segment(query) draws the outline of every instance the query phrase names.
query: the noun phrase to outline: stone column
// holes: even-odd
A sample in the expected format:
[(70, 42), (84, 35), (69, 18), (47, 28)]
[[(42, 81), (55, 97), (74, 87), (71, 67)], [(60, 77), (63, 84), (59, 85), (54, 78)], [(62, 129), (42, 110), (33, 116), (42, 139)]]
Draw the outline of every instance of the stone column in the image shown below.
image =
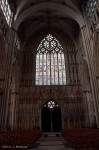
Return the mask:
[(93, 60), (93, 40), (89, 32), (87, 25), (85, 25), (81, 30), (83, 40), (84, 46), (86, 57), (88, 64), (88, 66), (90, 78), (92, 93), (94, 106), (95, 110), (96, 121), (97, 123), (97, 127), (99, 127), (99, 90), (98, 85), (96, 79), (96, 73)]

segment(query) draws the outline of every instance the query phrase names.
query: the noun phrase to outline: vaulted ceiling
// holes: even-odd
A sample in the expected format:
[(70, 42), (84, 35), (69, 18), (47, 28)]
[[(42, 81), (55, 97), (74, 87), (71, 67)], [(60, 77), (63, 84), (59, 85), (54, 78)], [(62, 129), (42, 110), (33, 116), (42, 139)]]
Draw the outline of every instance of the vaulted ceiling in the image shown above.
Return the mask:
[(83, 27), (85, 23), (84, 22), (83, 15), (82, 13), (84, 5), (86, 1), (87, 0), (15, 0), (15, 4), (16, 10), (15, 20), (13, 24), (13, 28), (17, 31), (21, 41), (25, 41), (36, 35), (38, 33), (39, 33), (38, 36), (43, 32), (53, 31), (58, 32), (62, 32), (71, 36), (75, 39), (76, 36), (79, 29), (79, 27)]

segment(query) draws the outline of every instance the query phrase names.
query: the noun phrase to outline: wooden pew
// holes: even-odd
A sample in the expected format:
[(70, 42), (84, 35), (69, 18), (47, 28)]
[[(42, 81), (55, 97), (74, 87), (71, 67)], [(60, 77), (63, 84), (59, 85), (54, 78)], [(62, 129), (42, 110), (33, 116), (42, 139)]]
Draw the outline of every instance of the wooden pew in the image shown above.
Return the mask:
[(62, 136), (66, 139), (64, 140), (66, 140), (71, 143), (74, 148), (75, 146), (75, 149), (80, 150), (99, 150), (99, 130), (97, 129), (85, 128), (81, 128), (83, 129), (69, 129), (65, 130), (67, 129), (61, 131)]
[(29, 146), (37, 141), (42, 135), (42, 131), (40, 130), (29, 130), (31, 131), (27, 130), (22, 130), (24, 131), (18, 130), (14, 130), (16, 131), (8, 131), (0, 132), (0, 147), (5, 146), (25, 146), (29, 147)]

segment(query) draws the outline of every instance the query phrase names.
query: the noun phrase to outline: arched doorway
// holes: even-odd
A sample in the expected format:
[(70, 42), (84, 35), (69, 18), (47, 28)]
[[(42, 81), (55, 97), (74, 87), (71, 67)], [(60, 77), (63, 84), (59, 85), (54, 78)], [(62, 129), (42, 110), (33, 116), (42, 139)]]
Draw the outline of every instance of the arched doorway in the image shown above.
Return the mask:
[(61, 114), (61, 110), (58, 104), (55, 102), (51, 100), (47, 102), (46, 102), (43, 107), (42, 109), (41, 118), (41, 127), (43, 132), (60, 132), (62, 128), (62, 121)]

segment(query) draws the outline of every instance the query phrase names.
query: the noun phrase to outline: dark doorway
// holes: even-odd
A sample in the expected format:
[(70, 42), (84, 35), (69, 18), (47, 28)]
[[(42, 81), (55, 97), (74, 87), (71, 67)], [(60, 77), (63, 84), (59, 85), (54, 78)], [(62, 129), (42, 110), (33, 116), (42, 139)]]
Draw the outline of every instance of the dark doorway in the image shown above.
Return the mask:
[[(52, 105), (46, 105), (48, 104), (46, 103), (42, 109), (41, 118), (41, 127), (43, 132), (60, 132), (62, 128), (62, 123), (61, 114), (61, 110), (59, 106), (58, 105), (58, 104), (53, 106), (52, 108)], [(55, 104), (54, 102), (53, 104)], [(49, 101), (48, 103), (49, 104)]]
[(51, 132), (51, 113), (49, 109), (47, 108), (43, 108), (42, 111), (42, 131), (45, 132)]
[(52, 131), (55, 132), (60, 132), (62, 128), (62, 123), (61, 116), (61, 112), (60, 108), (57, 107), (53, 109), (52, 112), (52, 124), (53, 128)]

